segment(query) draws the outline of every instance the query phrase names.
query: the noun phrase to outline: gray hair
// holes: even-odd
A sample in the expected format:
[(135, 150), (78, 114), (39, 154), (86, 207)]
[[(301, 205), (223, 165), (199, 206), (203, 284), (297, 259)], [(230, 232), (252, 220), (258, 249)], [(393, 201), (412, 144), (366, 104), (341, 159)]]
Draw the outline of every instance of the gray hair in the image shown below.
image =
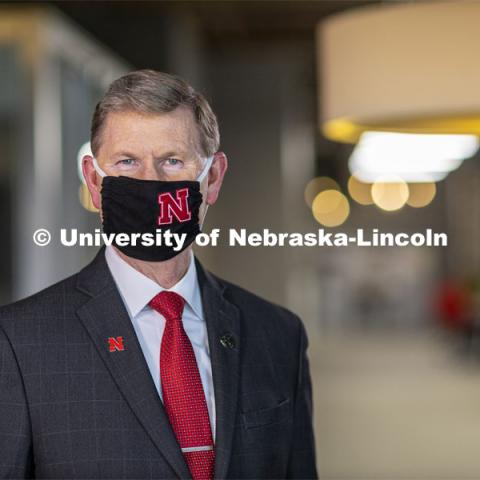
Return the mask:
[(102, 130), (107, 116), (110, 112), (133, 111), (144, 113), (168, 113), (180, 106), (185, 106), (191, 109), (199, 130), (200, 146), (202, 153), (208, 157), (214, 154), (219, 149), (220, 139), (217, 119), (206, 99), (184, 80), (179, 77), (149, 69), (144, 69), (131, 72), (112, 82), (104, 96), (97, 104), (93, 115), (91, 127), (91, 151), (95, 156), (99, 150)]

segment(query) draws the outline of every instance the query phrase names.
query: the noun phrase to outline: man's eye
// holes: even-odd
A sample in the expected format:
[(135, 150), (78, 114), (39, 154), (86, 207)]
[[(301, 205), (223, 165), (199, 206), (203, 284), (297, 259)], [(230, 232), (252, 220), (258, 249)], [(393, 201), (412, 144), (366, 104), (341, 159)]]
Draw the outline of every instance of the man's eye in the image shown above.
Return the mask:
[(174, 158), (170, 158), (166, 159), (166, 161), (169, 166), (181, 166), (182, 162), (181, 160)]
[(134, 161), (133, 159), (122, 159), (117, 162), (117, 164), (129, 166), (133, 165)]

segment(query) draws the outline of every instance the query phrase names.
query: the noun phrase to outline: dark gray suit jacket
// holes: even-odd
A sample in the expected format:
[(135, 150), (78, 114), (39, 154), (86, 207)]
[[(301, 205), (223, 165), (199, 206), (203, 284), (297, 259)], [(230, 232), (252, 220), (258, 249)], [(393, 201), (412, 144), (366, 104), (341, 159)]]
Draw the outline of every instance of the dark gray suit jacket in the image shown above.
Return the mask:
[[(92, 262), (78, 273), (28, 298), (0, 308), (0, 478), (47, 478), (76, 479), (139, 478), (144, 479), (191, 478), (150, 373), (131, 322), (107, 265), (103, 247)], [(317, 478), (312, 420), (312, 395), (305, 328), (297, 316), (211, 274), (196, 260), (210, 347), (217, 419), (215, 479)], [(109, 352), (108, 338), (123, 336), (125, 350)]]

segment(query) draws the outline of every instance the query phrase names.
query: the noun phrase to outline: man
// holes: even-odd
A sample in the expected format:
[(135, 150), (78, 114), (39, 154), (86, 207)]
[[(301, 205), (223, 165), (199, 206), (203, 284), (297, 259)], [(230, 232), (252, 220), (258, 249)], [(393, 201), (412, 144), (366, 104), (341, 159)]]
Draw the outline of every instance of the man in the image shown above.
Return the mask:
[(178, 234), (184, 240), (182, 246), (127, 244), (118, 243), (100, 250), (92, 262), (76, 274), (32, 296), (0, 309), (0, 478), (220, 478), (317, 478), (312, 420), (312, 396), (305, 327), (297, 316), (207, 272), (192, 254), (192, 242), (199, 231), (208, 206), (216, 203), (228, 163), (225, 154), (219, 151), (218, 122), (205, 99), (179, 78), (150, 70), (140, 70), (115, 80), (95, 109), (91, 133), (92, 154), (83, 157), (83, 171), (94, 205), (100, 210), (105, 232), (145, 234), (161, 228)]

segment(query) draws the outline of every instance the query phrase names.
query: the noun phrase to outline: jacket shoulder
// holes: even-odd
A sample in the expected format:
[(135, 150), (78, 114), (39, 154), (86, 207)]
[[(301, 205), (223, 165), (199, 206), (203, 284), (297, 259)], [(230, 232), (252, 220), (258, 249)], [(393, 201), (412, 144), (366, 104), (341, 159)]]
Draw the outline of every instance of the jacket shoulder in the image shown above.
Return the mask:
[(78, 293), (75, 287), (78, 273), (72, 275), (49, 286), (31, 295), (8, 304), (0, 306), (0, 324), (7, 332), (12, 329), (14, 322), (34, 322), (40, 318), (53, 318), (63, 316), (62, 312), (65, 312), (65, 305), (73, 303)]

